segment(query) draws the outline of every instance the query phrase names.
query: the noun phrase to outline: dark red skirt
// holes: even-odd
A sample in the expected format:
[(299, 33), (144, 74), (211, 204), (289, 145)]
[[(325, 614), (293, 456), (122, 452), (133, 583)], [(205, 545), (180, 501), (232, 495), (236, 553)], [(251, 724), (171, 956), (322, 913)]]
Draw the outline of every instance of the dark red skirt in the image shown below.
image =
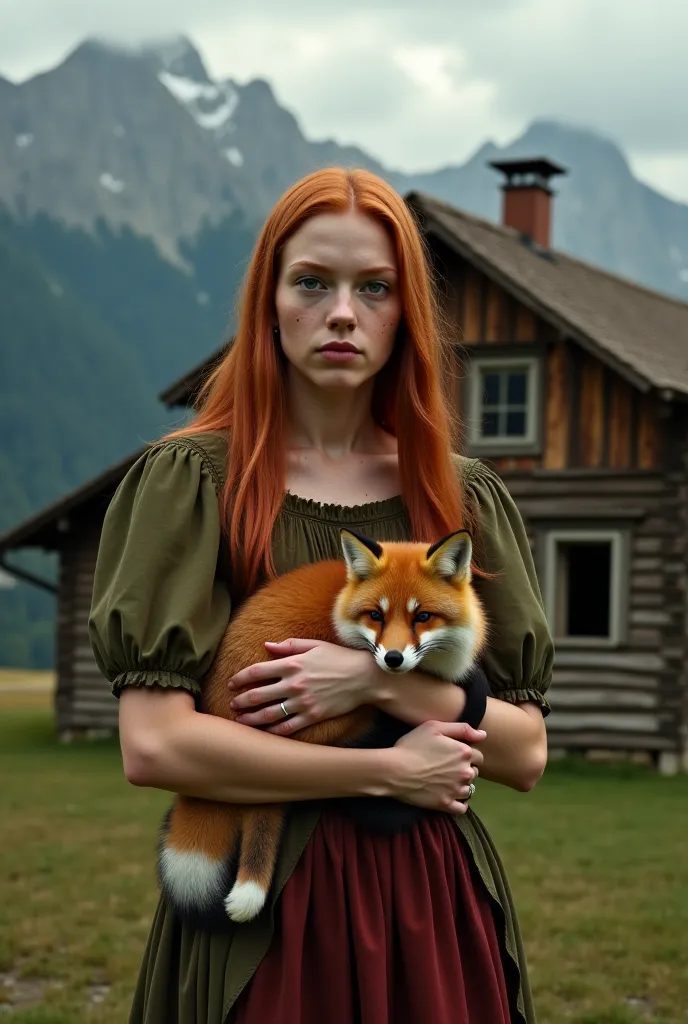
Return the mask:
[(412, 1024), (511, 1024), (502, 952), (490, 897), (471, 865), (462, 836), (448, 816), (429, 814), (412, 831), (388, 837), (373, 836), (358, 829), (349, 818), (326, 811), (278, 901), (274, 941), (248, 986), (240, 996), (231, 1019), (238, 1024)]

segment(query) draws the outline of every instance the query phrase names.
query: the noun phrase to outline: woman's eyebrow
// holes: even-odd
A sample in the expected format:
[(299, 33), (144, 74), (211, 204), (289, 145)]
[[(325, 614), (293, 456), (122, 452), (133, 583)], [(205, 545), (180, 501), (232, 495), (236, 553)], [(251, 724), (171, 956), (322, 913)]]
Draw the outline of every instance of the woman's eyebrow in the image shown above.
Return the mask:
[[(306, 260), (299, 260), (289, 265), (289, 269), (301, 268), (314, 270), (322, 272), (331, 272), (332, 268), (328, 266), (314, 261)], [(373, 275), (385, 272), (394, 274), (398, 273), (393, 266), (387, 265), (381, 265), (363, 268), (359, 271), (359, 275)]]

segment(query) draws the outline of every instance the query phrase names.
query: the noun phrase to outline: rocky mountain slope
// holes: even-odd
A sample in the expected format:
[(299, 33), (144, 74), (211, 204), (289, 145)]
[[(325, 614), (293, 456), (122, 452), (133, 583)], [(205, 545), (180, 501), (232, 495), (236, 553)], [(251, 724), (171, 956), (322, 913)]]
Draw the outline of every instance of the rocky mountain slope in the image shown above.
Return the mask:
[(58, 67), (19, 85), (0, 82), (0, 199), (21, 218), (44, 210), (70, 224), (89, 228), (102, 216), (113, 226), (126, 225), (154, 239), (160, 251), (171, 259), (180, 259), (180, 242), (240, 211), (249, 224), (257, 225), (280, 193), (297, 178), (318, 167), (335, 164), (366, 166), (385, 176), (402, 193), (418, 188), (482, 216), (499, 219), (499, 178), (486, 164), (496, 157), (545, 155), (566, 165), (570, 173), (558, 183), (553, 239), (555, 246), (614, 271), (688, 299), (688, 206), (669, 200), (635, 179), (623, 154), (612, 142), (587, 131), (545, 121), (536, 122), (518, 139), (503, 148), (488, 142), (464, 165), (447, 167), (428, 174), (403, 174), (384, 166), (360, 149), (306, 139), (296, 118), (278, 103), (268, 83), (259, 79), (244, 85), (228, 80), (212, 82), (197, 50), (183, 38), (133, 51), (87, 40)]

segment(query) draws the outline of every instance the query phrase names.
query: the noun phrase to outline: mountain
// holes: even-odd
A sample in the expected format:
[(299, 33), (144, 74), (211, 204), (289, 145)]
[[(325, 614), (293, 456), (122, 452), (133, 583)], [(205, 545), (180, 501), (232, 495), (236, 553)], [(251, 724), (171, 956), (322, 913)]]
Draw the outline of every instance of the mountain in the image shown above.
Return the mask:
[(0, 170), (0, 198), (18, 217), (29, 218), (42, 211), (71, 225), (91, 230), (100, 217), (115, 229), (124, 226), (153, 239), (160, 253), (181, 264), (183, 244), (208, 227), (216, 229), (234, 214), (255, 230), (281, 192), (302, 175), (326, 165), (365, 166), (384, 176), (403, 194), (417, 188), (492, 220), (499, 219), (499, 177), (487, 167), (488, 160), (516, 156), (546, 156), (566, 165), (570, 174), (559, 180), (552, 239), (559, 249), (688, 300), (688, 205), (670, 200), (635, 179), (623, 154), (613, 142), (590, 131), (548, 121), (535, 121), (518, 140), (502, 148), (487, 142), (466, 163), (423, 174), (405, 174), (386, 167), (359, 148), (306, 139), (296, 118), (279, 104), (268, 82), (259, 79), (242, 85), (229, 79), (213, 81), (193, 44), (181, 37), (132, 50), (90, 39), (79, 46), (58, 67), (17, 86), (0, 79), (0, 142), (4, 157)]

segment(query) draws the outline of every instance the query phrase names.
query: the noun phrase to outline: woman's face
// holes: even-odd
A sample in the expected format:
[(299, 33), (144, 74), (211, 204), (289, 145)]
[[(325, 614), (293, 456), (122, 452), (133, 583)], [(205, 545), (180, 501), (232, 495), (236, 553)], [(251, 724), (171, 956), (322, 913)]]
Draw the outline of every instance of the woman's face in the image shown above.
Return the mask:
[(289, 363), (316, 386), (327, 389), (355, 389), (376, 375), (390, 357), (402, 314), (395, 250), (391, 238), (378, 221), (359, 212), (351, 211), (340, 214), (319, 214), (306, 221), (285, 244), (281, 258), (275, 296), (276, 313), (282, 349)]

